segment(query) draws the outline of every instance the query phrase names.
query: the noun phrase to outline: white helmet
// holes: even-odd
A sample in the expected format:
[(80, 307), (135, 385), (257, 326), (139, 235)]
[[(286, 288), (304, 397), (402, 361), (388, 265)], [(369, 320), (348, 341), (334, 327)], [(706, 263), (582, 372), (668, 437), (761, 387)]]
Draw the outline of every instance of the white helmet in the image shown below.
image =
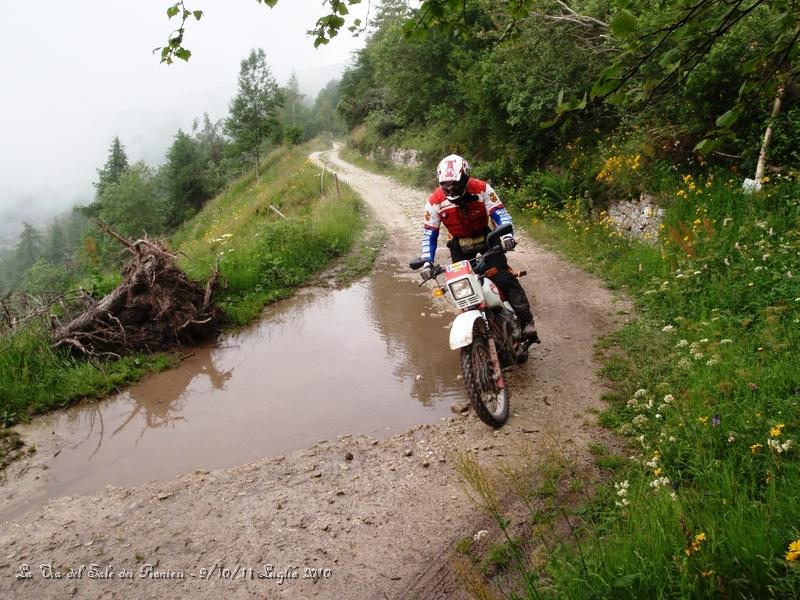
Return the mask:
[(464, 196), (469, 178), (469, 163), (459, 155), (451, 154), (440, 161), (437, 170), (437, 175), (438, 181), (444, 192), (448, 200), (453, 201), (460, 199)]

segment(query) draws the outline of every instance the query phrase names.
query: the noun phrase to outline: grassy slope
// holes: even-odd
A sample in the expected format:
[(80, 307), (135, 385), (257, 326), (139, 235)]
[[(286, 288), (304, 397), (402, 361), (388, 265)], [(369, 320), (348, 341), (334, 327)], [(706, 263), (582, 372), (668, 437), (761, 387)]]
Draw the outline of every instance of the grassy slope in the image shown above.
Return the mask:
[[(342, 184), (340, 199), (331, 198), (332, 181), (326, 181), (327, 198), (320, 199), (320, 171), (306, 160), (310, 147), (302, 146), (291, 150), (278, 149), (266, 157), (260, 183), (251, 172), (233, 183), (173, 236), (172, 247), (183, 253), (181, 263), (191, 277), (202, 280), (207, 278), (218, 255), (221, 272), (229, 283), (220, 300), (231, 324), (242, 324), (257, 316), (266, 303), (288, 294), (301, 283), (349, 249), (363, 227), (362, 206), (356, 195)], [(167, 368), (178, 359), (174, 354), (134, 355), (114, 361), (100, 361), (94, 365), (51, 348), (48, 332), (42, 325), (28, 328), (0, 341), (0, 415), (11, 423), (25, 418), (30, 414), (62, 406), (84, 397), (101, 397), (152, 372)], [(286, 222), (268, 208), (271, 203), (289, 218)]]
[(615, 385), (610, 407), (602, 416), (602, 423), (630, 437), (633, 456), (591, 506), (582, 508), (588, 519), (582, 551), (569, 547), (549, 565), (559, 594), (574, 597), (788, 597), (800, 588), (800, 573), (794, 560), (786, 560), (790, 542), (800, 538), (800, 464), (796, 442), (800, 434), (800, 281), (797, 277), (800, 252), (798, 185), (786, 184), (756, 196), (743, 196), (732, 182), (685, 180), (669, 205), (659, 247), (627, 242), (602, 224), (588, 224), (567, 209), (557, 220), (535, 221), (530, 228), (534, 236), (606, 279), (611, 286), (623, 288), (637, 301), (639, 317), (602, 343), (607, 352), (604, 373)]

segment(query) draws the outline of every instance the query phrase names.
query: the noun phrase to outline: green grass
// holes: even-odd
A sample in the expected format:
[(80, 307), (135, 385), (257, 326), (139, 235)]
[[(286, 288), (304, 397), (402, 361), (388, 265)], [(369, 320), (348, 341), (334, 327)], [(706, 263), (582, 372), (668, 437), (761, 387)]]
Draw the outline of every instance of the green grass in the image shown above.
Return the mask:
[[(267, 303), (287, 295), (337, 258), (345, 255), (364, 231), (364, 209), (360, 200), (348, 186), (340, 185), (341, 194), (337, 198), (331, 178), (324, 183), (328, 195), (321, 197), (319, 169), (308, 161), (309, 145), (290, 149), (282, 148), (272, 152), (265, 158), (260, 181), (256, 182), (252, 172), (237, 180), (180, 229), (170, 240), (173, 249), (180, 252), (180, 263), (190, 277), (200, 281), (207, 280), (217, 259), (226, 284), (217, 299), (230, 325), (241, 325), (258, 316)], [(87, 361), (51, 347), (49, 329), (40, 324), (24, 328), (0, 339), (0, 412), (6, 422), (18, 422), (35, 413), (66, 406), (79, 399), (102, 397), (152, 372), (168, 368), (178, 359), (174, 354), (137, 354), (114, 360)], [(378, 241), (370, 246), (364, 243), (347, 259), (343, 277), (361, 274), (372, 265)], [(284, 220), (270, 209), (271, 204), (289, 218)]]
[(572, 207), (543, 221), (534, 217), (528, 229), (536, 237), (629, 294), (637, 304), (637, 318), (603, 342), (607, 351), (603, 374), (614, 385), (610, 408), (601, 415), (601, 423), (629, 438), (633, 460), (596, 458), (599, 466), (613, 469), (616, 486), (627, 480), (627, 492), (612, 486), (581, 512), (587, 516), (582, 546), (566, 545), (552, 557), (548, 570), (558, 597), (583, 598), (751, 597), (756, 598), (795, 597), (800, 586), (800, 564), (785, 559), (790, 542), (800, 539), (800, 321), (800, 186), (787, 182), (758, 195), (743, 196), (732, 181), (685, 181), (669, 202), (660, 244), (653, 246), (623, 239), (602, 223), (586, 223)]
[(0, 415), (5, 423), (15, 423), (26, 419), (29, 415), (55, 408), (64, 407), (78, 399), (103, 397), (124, 385), (140, 380), (144, 375), (170, 367), (177, 361), (177, 357), (166, 353), (129, 355), (117, 360), (89, 361), (75, 357), (64, 349), (55, 350), (51, 344), (50, 331), (40, 324), (35, 324), (0, 339)]
[[(204, 210), (177, 232), (172, 240), (175, 248), (187, 256), (180, 264), (192, 278), (205, 279), (217, 260), (227, 285), (219, 301), (232, 324), (244, 324), (256, 316), (266, 304), (289, 294), (299, 285), (337, 258), (347, 253), (364, 228), (364, 208), (358, 196), (347, 186), (340, 182), (340, 197), (336, 196), (332, 175), (325, 180), (326, 196), (320, 198), (321, 186), (319, 168), (306, 159), (310, 147), (276, 150), (265, 159), (261, 181), (257, 184), (252, 173), (209, 203)], [(284, 220), (269, 207), (274, 206), (289, 219)], [(363, 271), (369, 256), (357, 267)]]

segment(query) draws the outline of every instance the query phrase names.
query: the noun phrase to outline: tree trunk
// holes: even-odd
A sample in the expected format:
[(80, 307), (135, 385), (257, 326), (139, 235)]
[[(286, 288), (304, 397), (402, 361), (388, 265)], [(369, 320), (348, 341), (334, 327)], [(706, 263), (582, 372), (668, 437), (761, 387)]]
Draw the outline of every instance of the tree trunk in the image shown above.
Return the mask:
[(259, 183), (260, 181), (260, 157), (258, 151), (257, 151), (255, 156), (256, 166), (256, 182)]
[(756, 184), (760, 189), (766, 166), (766, 161), (767, 153), (772, 134), (772, 130), (775, 119), (780, 112), (782, 99), (785, 90), (785, 86), (780, 86), (777, 90), (772, 112), (767, 125), (762, 142), (755, 173), (755, 178)]

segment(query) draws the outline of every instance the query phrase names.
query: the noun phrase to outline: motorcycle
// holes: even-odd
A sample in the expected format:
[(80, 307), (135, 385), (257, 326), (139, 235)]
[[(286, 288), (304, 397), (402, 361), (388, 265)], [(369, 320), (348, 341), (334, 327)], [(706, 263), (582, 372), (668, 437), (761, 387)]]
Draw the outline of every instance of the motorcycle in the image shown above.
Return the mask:
[[(503, 369), (528, 360), (528, 349), (532, 342), (521, 337), (522, 328), (516, 313), (492, 280), (498, 269), (491, 266), (492, 258), (505, 252), (500, 244), (500, 237), (513, 233), (513, 225), (503, 225), (493, 230), (487, 237), (488, 250), (474, 259), (457, 262), (446, 267), (434, 265), (430, 276), (422, 280), (420, 286), (432, 280), (436, 283), (434, 296), (444, 296), (461, 311), (452, 323), (449, 342), (452, 350), (460, 350), (460, 365), (469, 400), (479, 418), (492, 427), (501, 427), (508, 418), (510, 406), (510, 391), (503, 377)], [(409, 263), (410, 269), (417, 270), (426, 262), (419, 258)], [(445, 285), (439, 283), (439, 275), (444, 275)], [(526, 272), (515, 273), (518, 278), (524, 276)]]

